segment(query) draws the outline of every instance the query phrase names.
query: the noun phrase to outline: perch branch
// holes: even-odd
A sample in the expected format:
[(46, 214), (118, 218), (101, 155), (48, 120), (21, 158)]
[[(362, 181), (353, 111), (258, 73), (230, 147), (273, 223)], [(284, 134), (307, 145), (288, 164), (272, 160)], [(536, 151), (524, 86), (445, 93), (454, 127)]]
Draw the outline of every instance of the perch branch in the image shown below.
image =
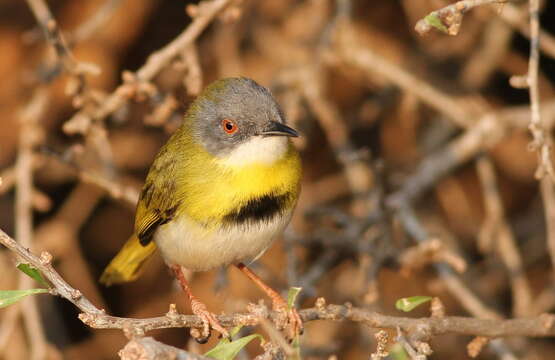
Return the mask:
[[(304, 321), (325, 320), (341, 321), (348, 320), (361, 323), (374, 328), (400, 329), (420, 339), (427, 339), (434, 335), (453, 334), (494, 337), (516, 336), (539, 337), (555, 337), (555, 315), (543, 314), (537, 317), (505, 320), (497, 319), (483, 319), (447, 316), (442, 318), (409, 318), (385, 315), (348, 305), (326, 305), (324, 299), (319, 299), (315, 307), (301, 310), (300, 314)], [(70, 301), (82, 311), (80, 318), (83, 322), (93, 328), (104, 329), (121, 329), (131, 334), (142, 335), (147, 331), (156, 329), (182, 327), (198, 327), (202, 325), (201, 319), (193, 315), (181, 315), (171, 309), (165, 316), (139, 319), (115, 317), (107, 315), (104, 311), (97, 308), (78, 290), (71, 287), (52, 267), (50, 254), (43, 252), (39, 258), (0, 229), (0, 243), (18, 255), (21, 259), (37, 268), (53, 285), (52, 291)], [(257, 325), (261, 318), (272, 319), (280, 315), (276, 312), (270, 311), (263, 305), (250, 305), (249, 312), (216, 316), (223, 326), (229, 327), (239, 325)]]

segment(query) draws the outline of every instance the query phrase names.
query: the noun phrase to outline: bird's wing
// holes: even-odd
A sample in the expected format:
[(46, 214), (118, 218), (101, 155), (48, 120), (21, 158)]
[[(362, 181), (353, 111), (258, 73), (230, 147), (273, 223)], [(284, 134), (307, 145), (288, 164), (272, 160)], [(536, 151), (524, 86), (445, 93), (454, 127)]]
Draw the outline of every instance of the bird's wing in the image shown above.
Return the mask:
[(180, 196), (176, 191), (179, 187), (176, 183), (177, 179), (178, 163), (175, 159), (175, 154), (179, 153), (181, 149), (185, 147), (181, 142), (170, 139), (162, 148), (156, 157), (149, 171), (137, 205), (135, 220), (135, 228), (134, 233), (104, 271), (100, 281), (108, 285), (135, 280), (139, 275), (144, 263), (154, 253), (156, 246), (152, 240), (154, 234), (158, 227), (172, 220), (184, 196)]
[(158, 227), (172, 219), (179, 203), (178, 197), (175, 193), (175, 169), (174, 162), (166, 161), (164, 156), (160, 156), (167, 152), (163, 149), (154, 162), (148, 175), (140, 196), (135, 215), (135, 231), (115, 257), (106, 268), (101, 277), (101, 282), (108, 285), (135, 280), (140, 275), (142, 267), (148, 258), (154, 253), (156, 246), (151, 240)]
[(158, 227), (172, 220), (180, 203), (179, 198), (176, 193), (175, 161), (168, 161), (165, 155), (167, 149), (162, 150), (152, 165), (141, 193), (136, 211), (135, 220), (135, 233), (141, 244), (145, 246), (151, 242), (154, 234)]

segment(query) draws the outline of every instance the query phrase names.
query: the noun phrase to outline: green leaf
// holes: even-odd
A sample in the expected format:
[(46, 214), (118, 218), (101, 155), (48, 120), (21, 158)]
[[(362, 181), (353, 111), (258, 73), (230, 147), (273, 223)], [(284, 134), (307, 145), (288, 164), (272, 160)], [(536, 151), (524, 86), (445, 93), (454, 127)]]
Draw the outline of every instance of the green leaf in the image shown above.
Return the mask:
[(298, 295), (302, 289), (301, 287), (291, 287), (288, 292), (287, 303), (289, 309), (293, 308), (295, 301)]
[(33, 294), (48, 293), (48, 289), (36, 288), (38, 289), (14, 290), (0, 290), (0, 308), (6, 307), (17, 302), (27, 296)]
[(435, 12), (431, 12), (433, 13), (428, 14), (424, 19), (426, 23), (435, 28), (445, 33), (449, 33), (447, 28), (442, 22)]
[(21, 263), (17, 265), (18, 269), (26, 274), (42, 285), (48, 288), (50, 285), (47, 281), (38, 270), (31, 265), (25, 263)]
[(409, 356), (408, 355), (401, 344), (400, 343), (396, 343), (389, 349), (389, 353), (391, 357), (395, 360), (409, 360)]
[(424, 303), (428, 302), (433, 298), (429, 296), (414, 296), (412, 297), (402, 298), (397, 300), (395, 305), (397, 309), (405, 312), (409, 312), (411, 311), (415, 308)]
[(251, 341), (256, 338), (260, 338), (261, 342), (264, 342), (264, 338), (259, 334), (251, 334), (253, 335), (246, 336), (230, 342), (230, 341), (226, 339), (222, 339), (216, 346), (203, 355), (218, 360), (230, 360), (234, 359), (241, 350), (243, 348)]

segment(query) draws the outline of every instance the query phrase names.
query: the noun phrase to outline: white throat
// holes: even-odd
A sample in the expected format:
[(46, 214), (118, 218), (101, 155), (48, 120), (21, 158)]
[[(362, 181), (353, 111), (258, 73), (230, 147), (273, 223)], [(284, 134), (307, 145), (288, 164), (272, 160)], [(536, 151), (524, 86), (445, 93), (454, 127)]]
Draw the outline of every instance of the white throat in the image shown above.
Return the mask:
[(220, 158), (219, 162), (225, 165), (235, 167), (249, 165), (257, 163), (261, 164), (270, 165), (284, 157), (288, 147), (288, 139), (284, 136), (270, 136), (266, 137), (256, 136), (244, 143), (239, 145), (223, 158)]

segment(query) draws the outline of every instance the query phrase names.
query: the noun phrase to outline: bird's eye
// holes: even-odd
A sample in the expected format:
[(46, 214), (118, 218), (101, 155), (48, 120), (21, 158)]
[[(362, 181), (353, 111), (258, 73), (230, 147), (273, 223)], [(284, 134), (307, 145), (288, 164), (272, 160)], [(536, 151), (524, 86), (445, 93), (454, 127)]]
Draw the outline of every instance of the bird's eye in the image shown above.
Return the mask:
[(231, 134), (235, 133), (238, 129), (238, 127), (234, 121), (229, 119), (224, 119), (221, 124), (223, 129), (226, 133)]

